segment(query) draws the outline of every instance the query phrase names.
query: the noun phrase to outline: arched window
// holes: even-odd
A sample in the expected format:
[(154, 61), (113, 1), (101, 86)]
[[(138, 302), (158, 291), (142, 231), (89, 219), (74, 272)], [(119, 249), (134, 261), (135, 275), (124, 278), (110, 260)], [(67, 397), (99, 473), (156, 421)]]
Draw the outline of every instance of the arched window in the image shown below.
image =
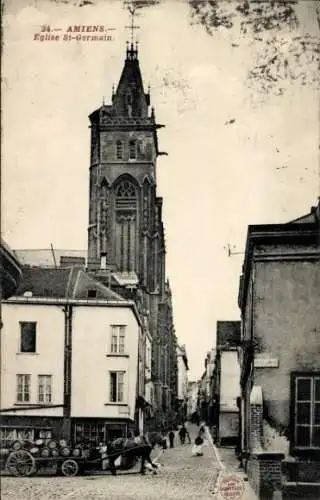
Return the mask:
[(131, 181), (127, 180), (123, 180), (119, 185), (117, 188), (116, 193), (116, 199), (123, 198), (132, 198), (136, 199), (136, 189), (134, 185)]
[(116, 253), (117, 263), (120, 271), (131, 271), (135, 270), (137, 250), (136, 248), (137, 228), (137, 207), (138, 203), (137, 192), (135, 185), (130, 180), (124, 179), (117, 187), (115, 191), (116, 211)]
[(136, 159), (137, 155), (137, 147), (136, 142), (135, 140), (131, 140), (129, 143), (129, 159), (133, 160)]
[(116, 158), (119, 159), (123, 159), (123, 145), (122, 141), (118, 140), (116, 143)]

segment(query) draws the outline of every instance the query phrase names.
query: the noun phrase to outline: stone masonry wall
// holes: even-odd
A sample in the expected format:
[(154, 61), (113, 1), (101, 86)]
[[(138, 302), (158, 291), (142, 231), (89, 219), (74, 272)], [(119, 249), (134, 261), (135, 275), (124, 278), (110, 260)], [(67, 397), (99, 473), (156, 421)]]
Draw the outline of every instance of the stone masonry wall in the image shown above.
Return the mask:
[(320, 301), (319, 297), (320, 281), (320, 262), (315, 261), (268, 261), (256, 263), (255, 284), (255, 316), (254, 327), (256, 347), (254, 352), (267, 353), (270, 357), (278, 359), (278, 368), (255, 368), (254, 383), (263, 387), (263, 395), (270, 417), (281, 427), (288, 428), (290, 419), (290, 374), (294, 371), (320, 370), (320, 327), (318, 319), (320, 315)]

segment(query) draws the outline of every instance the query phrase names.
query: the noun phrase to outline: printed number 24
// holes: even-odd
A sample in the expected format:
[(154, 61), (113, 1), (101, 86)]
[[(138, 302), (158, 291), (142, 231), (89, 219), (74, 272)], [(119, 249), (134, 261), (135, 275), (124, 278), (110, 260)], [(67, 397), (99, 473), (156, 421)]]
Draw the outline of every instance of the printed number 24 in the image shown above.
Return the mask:
[(41, 32), (50, 32), (50, 26), (48, 25), (42, 25), (41, 28)]

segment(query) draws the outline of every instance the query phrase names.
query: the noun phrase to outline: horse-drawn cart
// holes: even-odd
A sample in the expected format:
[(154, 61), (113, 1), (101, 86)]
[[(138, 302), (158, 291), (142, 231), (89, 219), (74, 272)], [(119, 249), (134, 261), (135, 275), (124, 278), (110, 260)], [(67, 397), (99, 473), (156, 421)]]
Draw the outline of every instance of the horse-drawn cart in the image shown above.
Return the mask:
[(72, 477), (78, 474), (85, 464), (86, 460), (85, 458), (81, 458), (49, 457), (45, 458), (33, 456), (28, 450), (22, 449), (10, 453), (7, 460), (6, 467), (9, 473), (14, 476), (27, 477), (33, 475), (42, 468), (52, 465), (56, 465), (58, 470), (65, 476)]
[(157, 444), (161, 445), (161, 441), (156, 439), (149, 445), (142, 444), (138, 445), (131, 440), (124, 438), (118, 438), (107, 446), (102, 447), (77, 445), (73, 447), (68, 446), (64, 440), (61, 441), (51, 440), (47, 443), (39, 440), (34, 443), (29, 442), (23, 443), (16, 441), (8, 452), (6, 463), (6, 469), (12, 475), (18, 477), (26, 477), (31, 476), (42, 469), (49, 467), (54, 467), (56, 474), (61, 474), (68, 477), (73, 477), (79, 474), (91, 471), (102, 471), (110, 470), (114, 474), (118, 469), (125, 470), (129, 470), (136, 464), (139, 458), (141, 458), (142, 464), (141, 468), (144, 469), (145, 460), (152, 464), (150, 457), (150, 450)]
[(27, 477), (33, 475), (41, 469), (50, 468), (54, 468), (57, 474), (61, 474), (65, 476), (72, 477), (88, 469), (100, 469), (102, 461), (99, 451), (95, 448), (78, 444), (73, 447), (69, 446), (65, 440), (38, 440), (34, 443), (29, 441), (16, 441), (6, 450), (2, 450), (2, 454), (6, 453), (7, 456), (5, 466), (6, 470), (12, 475), (17, 477), (20, 476)]

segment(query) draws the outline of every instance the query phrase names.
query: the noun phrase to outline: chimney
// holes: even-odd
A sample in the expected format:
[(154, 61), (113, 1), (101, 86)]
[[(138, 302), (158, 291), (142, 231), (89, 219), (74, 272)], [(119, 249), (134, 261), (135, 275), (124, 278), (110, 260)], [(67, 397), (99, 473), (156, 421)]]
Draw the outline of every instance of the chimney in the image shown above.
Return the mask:
[(85, 259), (84, 257), (70, 256), (61, 256), (60, 259), (60, 267), (66, 268), (65, 267), (79, 266), (84, 269), (85, 267)]
[(101, 253), (100, 262), (100, 269), (102, 270), (106, 270), (107, 268), (107, 258), (106, 253)]

